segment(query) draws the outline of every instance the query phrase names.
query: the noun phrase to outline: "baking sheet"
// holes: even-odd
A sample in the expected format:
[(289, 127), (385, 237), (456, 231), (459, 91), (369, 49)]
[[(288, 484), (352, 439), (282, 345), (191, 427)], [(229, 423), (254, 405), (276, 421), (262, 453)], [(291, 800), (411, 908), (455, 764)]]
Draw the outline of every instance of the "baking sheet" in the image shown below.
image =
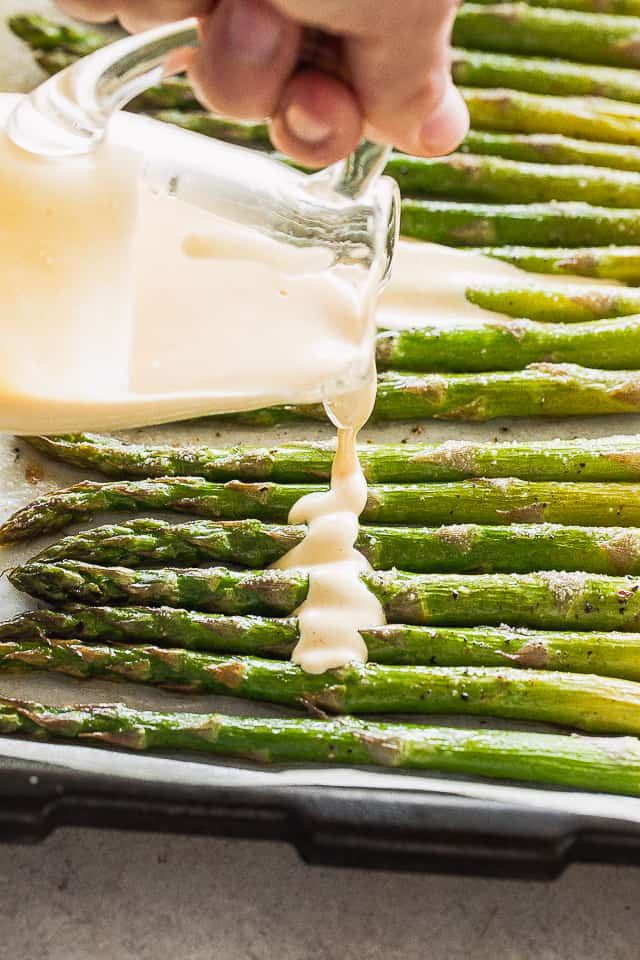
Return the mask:
[[(20, 738), (0, 738), (0, 758), (19, 758), (52, 764), (79, 771), (149, 779), (159, 778), (177, 783), (228, 786), (341, 786), (350, 788), (416, 790), (511, 804), (534, 809), (640, 823), (640, 799), (609, 796), (398, 771), (291, 765), (265, 769), (250, 764), (192, 757), (168, 761), (159, 756), (140, 756), (76, 745), (32, 743)], [(0, 695), (32, 699), (54, 705), (119, 701), (136, 708), (261, 715), (297, 715), (293, 710), (231, 698), (208, 695), (181, 695), (135, 684), (93, 680), (89, 682), (44, 674), (0, 676)], [(434, 422), (389, 424), (367, 427), (362, 436), (362, 442), (398, 442), (404, 438), (432, 443), (449, 439), (506, 440), (566, 438), (640, 433), (640, 415), (562, 420), (498, 420), (485, 424), (438, 423)], [(0, 437), (0, 521), (37, 496), (80, 479), (99, 477), (43, 458), (17, 438)], [(223, 446), (241, 443), (281, 443), (293, 440), (331, 439), (333, 431), (329, 425), (307, 424), (266, 431), (242, 427), (216, 426), (212, 422), (172, 425), (119, 433), (122, 438), (139, 441), (204, 444)], [(25, 560), (63, 534), (0, 550), (0, 568), (6, 569)], [(0, 579), (0, 614), (3, 619), (34, 605), (11, 587), (4, 575)], [(452, 719), (412, 716), (412, 722), (496, 725), (474, 718)], [(101, 514), (95, 523), (106, 523), (117, 515)]]

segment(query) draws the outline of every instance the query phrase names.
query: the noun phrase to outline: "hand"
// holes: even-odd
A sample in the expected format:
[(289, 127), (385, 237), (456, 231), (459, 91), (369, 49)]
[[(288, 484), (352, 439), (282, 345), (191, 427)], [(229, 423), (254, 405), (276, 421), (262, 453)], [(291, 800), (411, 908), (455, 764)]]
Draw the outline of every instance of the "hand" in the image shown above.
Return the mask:
[[(269, 118), (274, 146), (301, 162), (314, 166), (331, 163), (351, 152), (363, 136), (393, 144), (405, 152), (422, 156), (442, 155), (455, 148), (467, 131), (468, 117), (463, 100), (451, 81), (449, 38), (456, 11), (456, 0), (298, 0), (60, 0), (60, 6), (72, 16), (102, 22), (117, 16), (125, 28), (135, 31), (189, 16), (201, 17), (201, 48), (189, 55), (189, 73), (201, 100), (214, 111), (241, 119)], [(351, 82), (347, 83), (315, 67), (299, 67), (303, 27), (319, 28), (339, 38), (339, 57)]]

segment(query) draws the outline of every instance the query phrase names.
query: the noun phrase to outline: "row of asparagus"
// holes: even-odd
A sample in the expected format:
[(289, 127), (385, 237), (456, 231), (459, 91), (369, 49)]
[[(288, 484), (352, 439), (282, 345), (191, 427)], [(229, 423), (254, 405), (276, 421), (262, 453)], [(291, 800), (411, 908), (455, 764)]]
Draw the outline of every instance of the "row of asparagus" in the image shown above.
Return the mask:
[[(541, 630), (586, 630), (636, 632), (640, 629), (640, 600), (638, 579), (572, 572), (542, 571), (526, 574), (416, 574), (393, 571), (366, 571), (360, 575), (367, 588), (379, 599), (389, 623), (420, 626), (496, 626), (529, 627)], [(236, 616), (290, 617), (308, 595), (308, 573), (303, 570), (239, 570), (223, 567), (187, 567), (125, 568), (68, 560), (53, 561), (33, 560), (11, 570), (8, 578), (16, 588), (38, 599), (55, 604), (74, 602), (100, 606), (166, 606)]]
[(514, 780), (528, 780), (574, 788), (640, 795), (640, 746), (635, 738), (579, 738), (565, 735), (495, 730), (478, 730), (398, 724), (371, 723), (350, 719), (337, 720), (246, 718), (215, 714), (136, 711), (118, 703), (99, 706), (56, 707), (4, 698), (0, 702), (0, 733), (22, 733), (40, 739), (78, 739), (81, 743), (139, 750), (187, 750), (264, 762), (314, 762), (373, 765)]
[[(429, 483), (374, 484), (369, 487), (367, 502), (361, 517), (363, 524), (396, 525), (558, 523), (582, 526), (640, 527), (640, 483), (587, 483), (556, 481), (528, 481), (515, 478), (479, 478), (470, 480)], [(316, 484), (232, 481), (224, 483), (207, 480), (197, 475), (103, 482), (83, 481), (41, 497), (16, 512), (0, 526), (0, 544), (7, 544), (55, 532), (104, 512), (171, 510), (217, 520), (255, 519), (273, 523), (286, 523), (290, 510), (301, 496), (328, 489), (326, 485)]]
[[(631, 631), (588, 631), (548, 630), (499, 626), (454, 627), (394, 624), (362, 630), (371, 662), (384, 665), (459, 667), (503, 667), (584, 673), (640, 681), (640, 633)], [(298, 623), (295, 617), (274, 618), (257, 615), (226, 615), (166, 606), (86, 606), (68, 603), (57, 609), (41, 609), (19, 615), (0, 625), (0, 642), (27, 644), (21, 647), (6, 647), (5, 667), (10, 663), (10, 655), (19, 649), (21, 658), (33, 641), (46, 642), (52, 638), (80, 642), (84, 648), (90, 644), (146, 645), (228, 655), (288, 660), (299, 638)]]
[[(565, 524), (585, 528), (561, 535), (549, 527), (529, 536), (531, 548), (550, 560), (555, 550), (558, 561), (575, 546), (597, 564), (629, 564), (635, 563), (633, 527), (640, 526), (640, 460), (636, 436), (502, 443), (453, 441), (437, 444), (362, 444), (358, 453), (370, 488), (363, 516), (362, 547), (379, 567), (393, 567), (401, 555), (419, 572), (432, 556), (448, 564), (499, 563), (501, 550), (515, 556), (527, 532), (517, 524)], [(138, 444), (93, 434), (26, 438), (35, 449), (77, 467), (93, 469), (115, 479), (105, 482), (85, 481), (40, 497), (8, 518), (0, 528), (0, 543), (9, 543), (53, 532), (104, 511), (172, 510), (218, 520), (249, 521), (229, 526), (216, 523), (177, 526), (147, 519), (83, 533), (63, 542), (47, 559), (85, 559), (99, 549), (120, 563), (144, 548), (153, 562), (179, 558), (187, 562), (218, 560), (251, 564), (271, 563), (302, 536), (302, 526), (268, 527), (264, 524), (286, 524), (290, 509), (301, 495), (322, 489), (330, 474), (334, 444), (324, 442), (226, 448)], [(447, 533), (379, 528), (386, 525), (464, 525)], [(505, 531), (488, 532), (477, 525), (505, 525)], [(429, 538), (430, 551), (421, 556), (420, 537)]]
[[(475, 373), (423, 373), (383, 372), (378, 375), (376, 400), (371, 420), (375, 422), (429, 419), (480, 422), (503, 417), (560, 417), (639, 413), (640, 409), (640, 373), (636, 370), (609, 370), (588, 368), (573, 364), (543, 362), (530, 364), (524, 370)], [(326, 415), (323, 405), (287, 405), (232, 415), (233, 423), (264, 428), (313, 420), (325, 421)]]
[[(391, 571), (366, 574), (368, 586), (381, 598), (389, 624), (362, 632), (375, 662), (311, 677), (292, 664), (267, 657), (288, 657), (299, 635), (294, 612), (309, 585), (304, 572), (185, 568), (143, 568), (139, 564), (165, 561), (172, 554), (180, 562), (201, 562), (220, 551), (232, 563), (269, 563), (304, 535), (303, 527), (270, 527), (255, 520), (238, 524), (196, 522), (182, 525), (143, 518), (66, 538), (9, 575), (16, 587), (63, 607), (27, 613), (0, 627), (0, 667), (4, 670), (48, 670), (73, 676), (124, 679), (183, 690), (220, 693), (332, 712), (461, 713), (560, 723), (596, 733), (640, 733), (640, 652), (638, 584), (629, 577), (544, 572), (525, 575), (410, 575)], [(268, 721), (208, 719), (203, 748), (237, 756), (265, 745), (262, 759), (330, 759), (408, 765), (598, 787), (597, 764), (607, 771), (601, 788), (637, 793), (640, 784), (626, 774), (628, 762), (620, 741), (603, 742), (596, 757), (589, 744), (552, 734), (540, 735), (548, 746), (539, 767), (524, 769), (530, 735), (488, 731), (493, 768), (474, 761), (478, 732), (467, 732), (454, 761), (456, 731), (396, 725), (387, 727), (399, 756), (384, 751), (379, 760), (354, 746), (384, 728), (349, 720), (343, 754), (331, 742), (331, 721)], [(574, 488), (574, 500), (604, 493), (609, 507), (613, 490), (631, 494), (636, 486), (629, 482), (640, 468), (631, 437), (603, 441), (525, 444), (518, 457), (518, 445), (446, 444), (421, 450), (405, 445), (370, 448), (368, 469), (401, 471), (403, 462), (436, 474), (472, 473), (485, 461), (498, 475), (517, 456), (525, 472), (607, 478), (578, 485), (560, 481), (529, 481), (530, 486)], [(187, 462), (219, 471), (288, 470), (328, 470), (330, 445), (291, 445), (280, 451), (145, 448), (91, 435), (65, 438), (33, 438), (34, 445), (68, 461), (101, 467), (106, 473), (149, 472)], [(56, 721), (47, 707), (6, 703), (0, 721), (3, 731), (67, 735), (99, 734), (94, 740), (132, 747), (192, 747), (202, 737), (191, 716), (135, 715), (120, 707), (64, 708)], [(464, 552), (491, 536), (491, 529), (467, 527), (425, 531), (401, 528), (365, 529), (371, 549), (392, 565), (413, 541), (416, 559), (430, 538)], [(597, 554), (634, 562), (634, 530), (519, 526), (493, 528), (525, 543), (529, 531), (570, 548), (572, 532)], [(442, 745), (443, 757), (429, 763), (411, 747), (417, 737)], [(528, 482), (500, 477), (481, 483), (509, 488)], [(432, 482), (439, 493), (471, 481)], [(68, 493), (67, 509), (79, 507), (78, 494), (83, 483)], [(260, 487), (284, 497), (286, 486), (263, 482)], [(565, 759), (562, 773), (553, 775), (551, 756)], [(234, 482), (217, 487), (238, 492), (253, 485)], [(120, 496), (130, 484), (154, 484), (151, 479), (120, 483)], [(101, 565), (126, 557), (131, 567)], [(54, 515), (42, 501), (49, 530)], [(71, 559), (77, 550), (92, 561)], [(116, 495), (116, 483), (101, 487)], [(177, 489), (190, 478), (176, 478)], [(194, 476), (195, 484), (214, 483)]]
[[(594, 10), (566, 10), (555, 8), (539, 9), (528, 3), (488, 3), (464, 2), (458, 11), (453, 33), (454, 46), (472, 50), (557, 58), (597, 65), (608, 65), (619, 68), (640, 66), (640, 52), (637, 47), (637, 36), (640, 29), (640, 18), (633, 16), (606, 15), (603, 11), (599, 0), (592, 0)], [(34, 49), (65, 52), (76, 57), (91, 53), (105, 45), (108, 40), (103, 33), (87, 28), (52, 22), (41, 16), (14, 16), (9, 21), (12, 29)]]

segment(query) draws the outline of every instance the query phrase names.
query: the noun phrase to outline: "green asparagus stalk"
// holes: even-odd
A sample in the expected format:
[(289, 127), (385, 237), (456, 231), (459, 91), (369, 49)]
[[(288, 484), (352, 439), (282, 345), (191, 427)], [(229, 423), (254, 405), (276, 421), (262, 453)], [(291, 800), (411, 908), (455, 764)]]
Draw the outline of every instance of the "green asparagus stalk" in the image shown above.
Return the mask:
[(103, 33), (86, 28), (53, 21), (43, 16), (32, 14), (30, 15), (15, 15), (9, 18), (8, 23), (10, 30), (28, 44), (32, 49), (43, 50), (61, 50), (78, 58), (93, 52), (103, 47), (110, 42), (110, 38)]
[(404, 196), (425, 197), (438, 197), (451, 200), (509, 203), (536, 203), (554, 200), (582, 200), (605, 207), (636, 208), (640, 205), (640, 176), (632, 172), (580, 165), (557, 165), (545, 163), (528, 163), (491, 156), (456, 153), (446, 157), (427, 159), (407, 156), (402, 154), (392, 157), (385, 170), (398, 182)]
[(403, 199), (401, 206), (401, 233), (406, 237), (453, 246), (547, 245), (566, 246), (595, 246), (611, 244), (634, 244), (640, 241), (640, 220), (636, 210), (598, 207), (579, 202), (570, 202), (527, 204), (501, 204), (459, 203), (436, 200)]
[(609, 317), (621, 317), (640, 312), (640, 293), (618, 287), (602, 287), (590, 288), (582, 286), (554, 285), (548, 282), (544, 288), (539, 286), (516, 288), (510, 286), (476, 287), (465, 290), (467, 299), (481, 307), (517, 318), (527, 318), (544, 323), (561, 321), (559, 328), (561, 332), (565, 323), (582, 323), (584, 330), (599, 330), (597, 325), (590, 327), (587, 322)]
[[(548, 571), (525, 574), (407, 574), (391, 571), (362, 573), (362, 580), (381, 602), (388, 622), (429, 626), (521, 626), (549, 630), (609, 630), (638, 631), (640, 623), (639, 583), (631, 578)], [(108, 567), (76, 561), (43, 562), (32, 561), (10, 571), (9, 580), (19, 590), (51, 603), (75, 602), (93, 605), (140, 605), (182, 607), (232, 615), (290, 616), (307, 596), (308, 574), (302, 570), (235, 571), (224, 568), (163, 568), (136, 570), (123, 567)]]
[[(385, 421), (428, 419), (480, 422), (500, 417), (526, 417), (537, 416), (558, 417), (629, 413), (640, 412), (640, 377), (636, 371), (617, 372), (591, 369), (571, 364), (536, 363), (528, 366), (524, 371), (457, 374), (414, 374), (394, 372), (381, 373), (378, 377), (378, 389), (372, 420)], [(263, 409), (232, 416), (232, 422), (264, 428), (282, 424), (296, 423), (303, 419), (325, 420), (325, 412), (321, 406), (287, 406)]]
[[(604, 137), (609, 134), (609, 119), (605, 118), (604, 126), (601, 113), (597, 121), (593, 119), (595, 113), (586, 111), (586, 103), (580, 103), (578, 111), (573, 101), (568, 104), (555, 98), (545, 98), (556, 102), (539, 104), (540, 97), (535, 104), (536, 127), (547, 129), (549, 116), (554, 118), (553, 129), (575, 129), (581, 137), (592, 131), (594, 139), (587, 140), (556, 133), (523, 133), (471, 130), (461, 145), (460, 151), (474, 154), (499, 156), (512, 160), (533, 163), (594, 166), (640, 173), (640, 147), (621, 142), (596, 142), (596, 135)], [(211, 136), (238, 144), (263, 149), (270, 147), (266, 125), (236, 124), (204, 112), (172, 110), (154, 111), (155, 118), (207, 136)], [(408, 166), (401, 155), (392, 154), (385, 173), (394, 177), (402, 185)], [(481, 121), (481, 110), (486, 117), (489, 110), (499, 110), (495, 103), (496, 94), (492, 91), (476, 95), (475, 104)], [(611, 124), (621, 139), (626, 138), (627, 128), (622, 129), (621, 120), (613, 118)], [(526, 126), (526, 120), (517, 119), (514, 124), (519, 128)], [(522, 110), (523, 117), (533, 115), (525, 109), (532, 104), (526, 104)], [(565, 112), (558, 115), (559, 104), (565, 104)], [(500, 91), (500, 97), (506, 93), (512, 98), (514, 91)], [(496, 125), (501, 128), (504, 121), (496, 120)], [(523, 105), (517, 102), (519, 114)]]
[[(594, 526), (640, 526), (640, 485), (631, 483), (591, 483), (531, 482), (512, 478), (483, 479), (427, 484), (371, 485), (362, 518), (365, 523), (427, 525), (447, 523), (509, 524), (515, 522), (537, 523), (546, 522)], [(103, 511), (173, 510), (216, 519), (239, 519), (250, 518), (286, 524), (291, 507), (304, 494), (328, 489), (322, 485), (229, 482), (218, 484), (196, 477), (183, 477), (101, 483), (86, 481), (41, 497), (19, 510), (0, 527), (0, 543), (11, 543), (54, 532)]]
[[(640, 99), (640, 83), (632, 70), (591, 67), (589, 74), (572, 62), (526, 58), (505, 54), (458, 48), (454, 50), (453, 73), (456, 83), (469, 86), (509, 87), (556, 95), (595, 95), (636, 102)], [(33, 49), (37, 59), (43, 59), (45, 68), (52, 73), (67, 66), (80, 56), (99, 48), (109, 39), (97, 31), (67, 26), (36, 15), (13, 16), (8, 20), (10, 29)], [(640, 0), (598, 0), (597, 8), (594, 0), (535, 0), (532, 6), (564, 7), (601, 14), (610, 13), (640, 15)], [(169, 101), (158, 105), (169, 107), (190, 107), (194, 101), (193, 94), (187, 103)], [(616, 6), (616, 10), (608, 11), (606, 6)], [(571, 52), (570, 60), (577, 59)], [(568, 55), (563, 49), (561, 56)]]
[(68, 52), (61, 48), (57, 48), (52, 50), (40, 50), (36, 48), (34, 51), (34, 58), (37, 63), (47, 74), (52, 75), (70, 66), (77, 61), (78, 57)]
[(41, 598), (63, 603), (70, 601), (100, 605), (133, 603), (142, 605), (184, 607), (229, 614), (255, 614), (269, 616), (288, 616), (305, 600), (308, 587), (308, 575), (299, 571), (255, 571), (239, 572), (222, 567), (206, 568), (160, 568), (152, 570), (134, 570), (122, 567), (107, 567), (75, 561), (44, 563), (33, 561), (9, 572), (10, 582), (19, 589)]
[[(640, 573), (640, 530), (621, 527), (584, 527), (553, 524), (510, 524), (503, 527), (468, 524), (433, 527), (362, 527), (355, 544), (374, 569), (400, 569), (416, 573), (475, 572), (529, 572), (537, 570), (573, 570), (614, 575)], [(36, 559), (44, 563), (70, 559), (100, 564), (133, 567), (160, 565), (196, 565), (213, 562), (258, 568), (272, 564), (303, 539), (306, 527), (269, 525), (255, 520), (216, 522), (203, 520), (186, 523), (171, 523), (154, 519), (140, 518), (118, 525), (110, 524), (68, 536), (39, 554)]]
[(515, 265), (529, 272), (562, 275), (579, 275), (614, 280), (635, 285), (640, 284), (640, 246), (613, 246), (576, 249), (533, 248), (528, 246), (482, 247), (478, 252)]
[(86, 645), (74, 640), (32, 641), (5, 641), (0, 644), (0, 669), (52, 671), (83, 679), (96, 678), (131, 681), (195, 693), (214, 693), (293, 706), (307, 706), (340, 714), (386, 712), (430, 714), (454, 713), (554, 723), (596, 733), (640, 734), (640, 686), (630, 681), (563, 672), (520, 670), (512, 668), (392, 666), (353, 664), (312, 676), (290, 662), (244, 657), (223, 657), (180, 649), (164, 649), (149, 645), (126, 646)]
[[(433, 372), (473, 372), (522, 369), (530, 363), (543, 361), (576, 363), (608, 369), (640, 367), (640, 314), (633, 317), (570, 324), (539, 322), (523, 319), (496, 319), (485, 321), (458, 321), (447, 325), (433, 324), (410, 330), (391, 330), (381, 333), (377, 340), (377, 366), (383, 370), (388, 369)], [(484, 307), (489, 301), (503, 300), (514, 310), (520, 299), (534, 301), (534, 310), (546, 307), (551, 313), (556, 305), (552, 294), (537, 298), (535, 292), (520, 291), (509, 305), (510, 294), (489, 290), (475, 299)], [(561, 309), (562, 299), (556, 306)], [(570, 296), (564, 300), (571, 304)]]
[[(565, 96), (593, 96), (640, 103), (640, 77), (636, 70), (623, 68), (590, 66), (588, 71), (580, 64), (563, 60), (526, 57), (507, 54), (454, 48), (452, 58), (452, 73), (456, 83), (468, 87), (507, 88), (546, 95)], [(637, 5), (640, 14), (640, 2), (633, 0)], [(565, 6), (559, 3), (553, 6)]]
[(266, 124), (252, 124), (231, 121), (204, 111), (169, 109), (160, 109), (153, 112), (154, 119), (181, 127), (189, 131), (216, 138), (240, 145), (263, 149), (270, 147), (269, 135)]
[(637, 105), (624, 104), (618, 101), (598, 98), (561, 98), (505, 89), (492, 90), (477, 88), (460, 88), (469, 110), (472, 126), (478, 130), (536, 134), (559, 134), (588, 140), (635, 146), (640, 145), (640, 118)]
[(635, 147), (589, 141), (566, 137), (560, 134), (525, 134), (481, 131), (471, 130), (460, 146), (460, 151), (480, 155), (500, 156), (508, 159), (530, 163), (569, 165), (584, 165), (640, 172), (640, 147)]
[(0, 709), (0, 732), (26, 734), (33, 737), (78, 739), (81, 743), (131, 749), (187, 750), (248, 759), (258, 763), (313, 762), (373, 765), (512, 780), (523, 780), (612, 793), (640, 795), (640, 748), (634, 738), (585, 738), (562, 735), (499, 730), (479, 730), (399, 724), (376, 724), (348, 719), (329, 721), (308, 719), (241, 718), (217, 714), (200, 714), (136, 711), (121, 704), (71, 707), (49, 707), (22, 701), (3, 699)]
[[(615, 633), (514, 630), (506, 627), (451, 628), (387, 624), (360, 631), (367, 645), (370, 661), (390, 665), (474, 666), (530, 668), (594, 674), (636, 681), (640, 680), (640, 633)], [(46, 639), (50, 637), (93, 642), (144, 643), (202, 651), (283, 659), (289, 658), (299, 638), (297, 619), (253, 616), (227, 616), (167, 607), (86, 607), (70, 605), (63, 610), (44, 609), (22, 614), (0, 625), (0, 640)]]
[[(640, 0), (525, 0), (530, 6), (550, 8), (549, 7), (580, 11), (598, 14), (613, 14), (627, 16), (635, 16), (640, 15)], [(492, 5), (505, 2), (511, 2), (511, 0), (474, 0), (478, 3), (486, 3)]]
[[(637, 21), (631, 17), (603, 15), (599, 7), (595, 16), (591, 13), (536, 9), (530, 4), (498, 4), (485, 6), (481, 3), (465, 3), (459, 11), (454, 30), (454, 42), (460, 46), (493, 51), (542, 55), (617, 66), (637, 66), (640, 58), (634, 44), (638, 28)], [(67, 53), (82, 56), (104, 46), (110, 39), (100, 32), (58, 23), (36, 15), (10, 17), (10, 29), (34, 49), (45, 50), (63, 49)], [(583, 4), (587, 0), (572, 0)]]
[(553, 9), (539, 9), (526, 3), (484, 5), (480, 3), (464, 3), (458, 12), (453, 31), (453, 43), (459, 46), (501, 52), (558, 57), (595, 64), (634, 67), (640, 65), (640, 50), (637, 42), (640, 29), (640, 21), (636, 18)]
[[(363, 444), (358, 447), (358, 458), (369, 483), (426, 483), (480, 477), (516, 477), (529, 480), (640, 481), (640, 436), (624, 435), (569, 440), (499, 442), (447, 441), (443, 443)], [(42, 453), (74, 466), (91, 469), (113, 477), (159, 477), (196, 475), (210, 480), (225, 481), (237, 478), (247, 481), (270, 480), (283, 483), (329, 481), (335, 448), (335, 442), (293, 442), (273, 447), (240, 446), (229, 448), (130, 443), (111, 436), (83, 433), (63, 436), (25, 438), (29, 445)]]
[[(500, 131), (530, 134), (560, 134), (585, 140), (638, 147), (640, 143), (640, 117), (637, 106), (607, 98), (591, 97), (560, 97), (530, 93), (504, 88), (495, 90), (462, 86), (461, 91), (469, 109), (473, 127), (480, 131)], [(267, 128), (263, 124), (253, 125), (235, 124), (201, 110), (174, 110), (155, 110), (154, 118), (205, 135), (262, 148), (269, 145)], [(387, 171), (393, 176), (394, 166), (393, 159)]]

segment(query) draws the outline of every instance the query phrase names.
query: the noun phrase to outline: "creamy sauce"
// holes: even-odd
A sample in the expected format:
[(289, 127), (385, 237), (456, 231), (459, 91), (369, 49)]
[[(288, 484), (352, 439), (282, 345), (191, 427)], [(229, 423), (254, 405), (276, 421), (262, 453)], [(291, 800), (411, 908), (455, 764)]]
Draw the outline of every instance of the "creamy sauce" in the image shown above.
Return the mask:
[(385, 621), (382, 605), (361, 580), (361, 574), (372, 568), (355, 546), (359, 528), (358, 519), (367, 501), (367, 483), (357, 457), (356, 444), (358, 430), (368, 421), (375, 399), (375, 370), (368, 383), (355, 393), (345, 395), (327, 404), (327, 410), (338, 429), (337, 449), (332, 467), (330, 491), (305, 495), (294, 505), (289, 514), (289, 523), (305, 523), (309, 526), (305, 538), (273, 566), (282, 569), (298, 568), (309, 572), (309, 588), (307, 597), (297, 611), (300, 637), (291, 659), (309, 673), (318, 674), (354, 661), (367, 662), (367, 647), (359, 632), (361, 628), (382, 625)]
[(0, 287), (3, 347), (0, 357), (0, 431), (22, 433), (112, 429), (283, 403), (319, 402), (335, 394), (338, 383), (362, 383), (370, 366), (373, 337), (372, 298), (366, 270), (332, 264), (333, 254), (325, 247), (297, 247), (261, 236), (174, 198), (152, 194), (140, 181), (136, 155), (121, 146), (106, 145), (84, 157), (54, 161), (35, 157), (17, 148), (0, 132), (0, 251), (3, 266)]
[(464, 292), (472, 287), (541, 288), (549, 284), (569, 290), (573, 287), (610, 288), (619, 284), (587, 277), (532, 275), (511, 264), (473, 252), (429, 243), (400, 241), (396, 249), (392, 277), (380, 300), (377, 313), (378, 326), (390, 329), (407, 329), (434, 324), (445, 326), (458, 321), (484, 321), (504, 318), (502, 314), (489, 311), (467, 300)]

